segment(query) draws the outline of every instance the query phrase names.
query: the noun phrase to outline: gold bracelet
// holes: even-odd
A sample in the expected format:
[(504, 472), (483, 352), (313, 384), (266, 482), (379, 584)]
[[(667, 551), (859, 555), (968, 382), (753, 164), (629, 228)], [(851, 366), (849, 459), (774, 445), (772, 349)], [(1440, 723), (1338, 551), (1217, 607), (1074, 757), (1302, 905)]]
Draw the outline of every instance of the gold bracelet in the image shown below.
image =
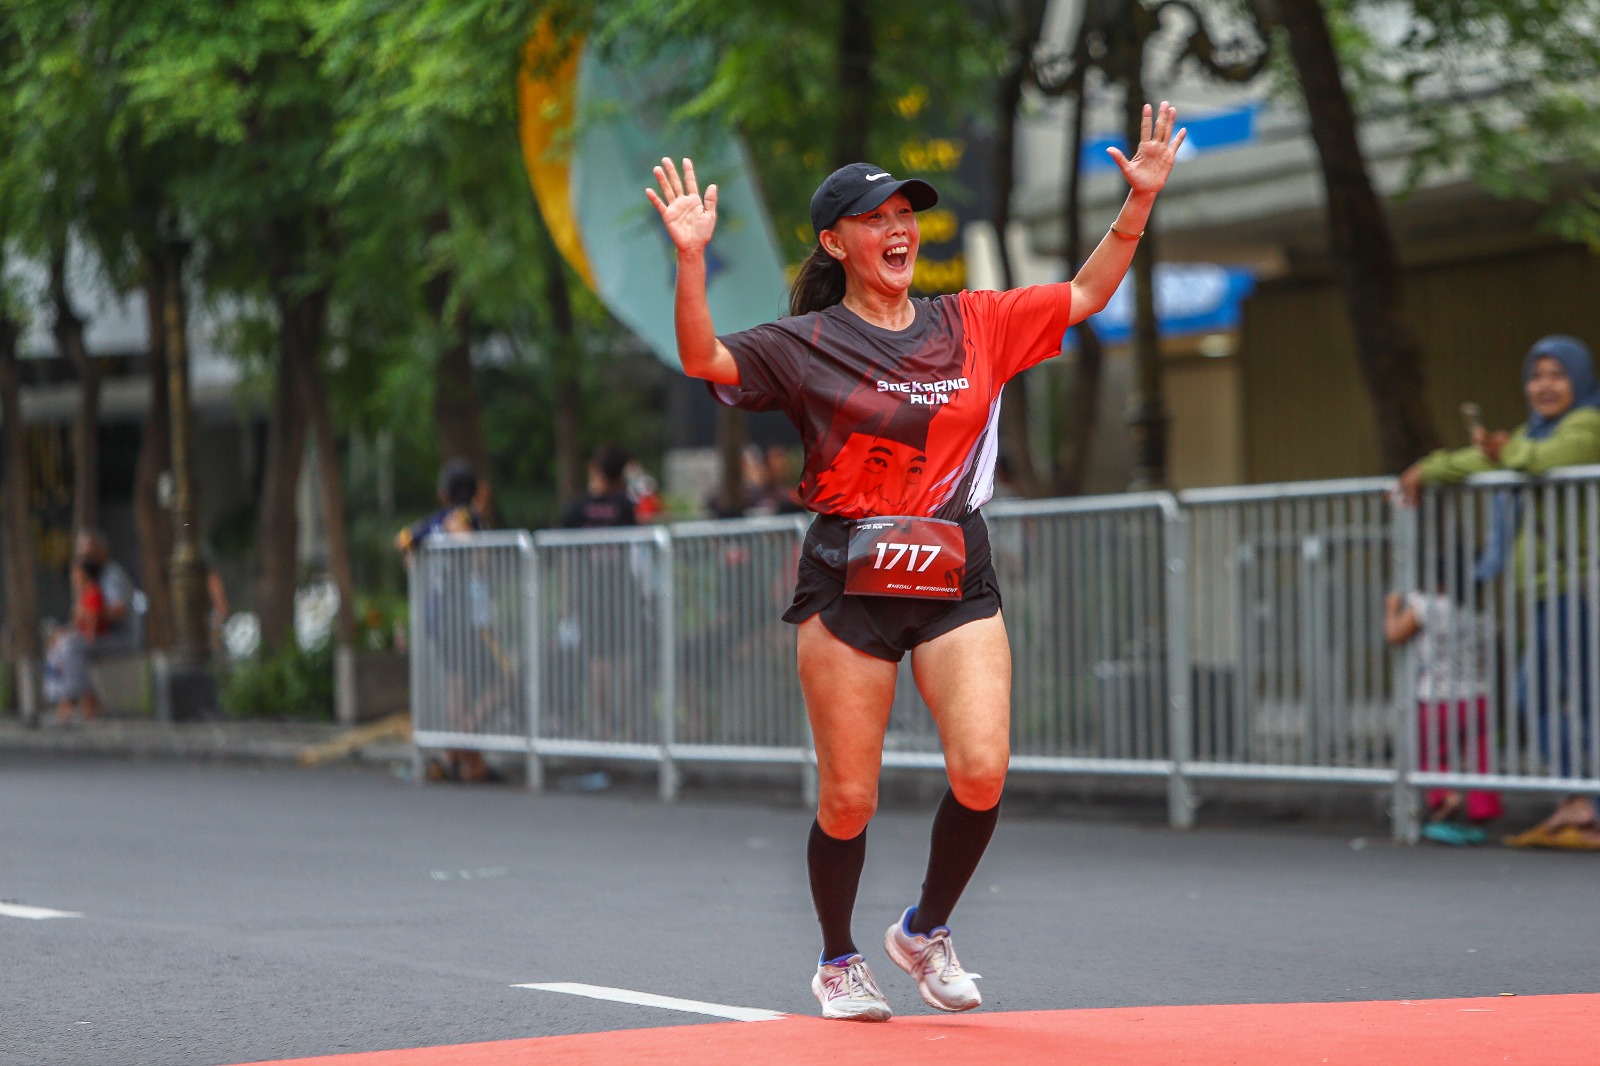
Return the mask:
[(1113, 223), (1109, 228), (1110, 232), (1126, 240), (1139, 240), (1145, 235), (1143, 230), (1136, 234), (1130, 233), (1119, 228)]

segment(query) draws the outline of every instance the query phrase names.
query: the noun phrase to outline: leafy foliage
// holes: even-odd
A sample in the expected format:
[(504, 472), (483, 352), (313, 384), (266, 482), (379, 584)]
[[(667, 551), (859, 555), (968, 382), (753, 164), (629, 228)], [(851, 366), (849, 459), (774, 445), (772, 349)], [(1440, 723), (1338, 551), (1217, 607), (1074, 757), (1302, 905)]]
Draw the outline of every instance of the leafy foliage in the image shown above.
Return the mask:
[(223, 711), (232, 718), (274, 718), (331, 722), (334, 716), (333, 652), (331, 642), (325, 642), (311, 650), (303, 650), (292, 640), (269, 656), (244, 661), (235, 665), (224, 681), (220, 695)]
[[(658, 0), (601, 0), (590, 15), (599, 45), (622, 58), (654, 54), (665, 42), (700, 41), (707, 45), (707, 62), (686, 72), (679, 92), (679, 118), (735, 127), (745, 136), (761, 165), (760, 182), (786, 253), (797, 262), (813, 242), (807, 210), (813, 188), (834, 167), (832, 123), (840, 105), (839, 43), (848, 0), (768, 0), (757, 5), (740, 0), (703, 0), (693, 3)], [(888, 0), (870, 6), (872, 105), (867, 140), (868, 157), (893, 169), (926, 170), (915, 162), (917, 143), (930, 135), (952, 136), (969, 121), (983, 119), (988, 96), (979, 89), (1003, 62), (1003, 44), (982, 22), (976, 6), (955, 0)]]

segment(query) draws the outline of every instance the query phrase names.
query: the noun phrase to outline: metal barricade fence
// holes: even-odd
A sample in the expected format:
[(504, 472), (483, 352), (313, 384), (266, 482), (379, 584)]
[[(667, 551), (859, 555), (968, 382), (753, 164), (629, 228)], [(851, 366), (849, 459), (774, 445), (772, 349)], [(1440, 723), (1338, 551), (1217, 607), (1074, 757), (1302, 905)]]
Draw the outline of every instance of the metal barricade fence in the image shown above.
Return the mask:
[(1600, 601), (1600, 466), (1553, 471), (1537, 481), (1506, 474), (1476, 475), (1463, 486), (1425, 491), (1419, 508), (1396, 512), (1396, 528), (1404, 571), (1400, 586), (1421, 629), (1407, 644), (1395, 694), (1405, 725), (1397, 735), (1408, 785), (1434, 789), (1600, 792), (1600, 651), (1593, 612)]
[(540, 531), (534, 538), (535, 592), (532, 609), (541, 681), (537, 690), (529, 740), (535, 763), (545, 755), (580, 756), (659, 763), (663, 797), (674, 795), (677, 781), (671, 757), (674, 682), (672, 677), (673, 587), (668, 533), (659, 526), (613, 529)]
[[(1192, 822), (1191, 781), (1224, 779), (1389, 786), (1397, 837), (1416, 838), (1415, 787), (1600, 791), (1600, 662), (1593, 611), (1600, 602), (1600, 467), (1561, 471), (1537, 482), (1499, 474), (1426, 495), (1421, 510), (1391, 507), (1387, 478), (992, 504), (986, 511), (1013, 654), (1012, 764), (1016, 770), (1167, 778), (1172, 824)], [(676, 794), (678, 760), (813, 765), (790, 628), (782, 621), (808, 516), (676, 524), (638, 529), (479, 534), (445, 539), (419, 553), (412, 577), (413, 689), (416, 745), (527, 752), (530, 786), (540, 786), (544, 755), (656, 761), (664, 798)], [(1385, 594), (1395, 590), (1445, 595), (1461, 632), (1451, 650), (1415, 641), (1394, 652), (1384, 642)], [(917, 692), (907, 656), (885, 738), (885, 767), (942, 767), (936, 728)], [(1454, 668), (1482, 679), (1482, 710), (1450, 711), (1430, 732), (1417, 704), (1438, 691), (1423, 653), (1455, 655)], [(1512, 544), (1491, 580), (1471, 580), (1474, 565), (1498, 542)]]
[(1012, 717), (1013, 766), (1018, 769), (1163, 777), (1175, 772), (1173, 726), (1182, 722), (1184, 693), (1169, 684), (1175, 649), (1170, 642), (1170, 597), (1181, 590), (1171, 576), (1182, 564), (1179, 516), (1170, 495), (1158, 493), (1051, 501), (1007, 501), (986, 511), (1013, 658)]
[(529, 746), (533, 682), (537, 673), (530, 613), (534, 538), (521, 531), (437, 536), (429, 539), (413, 558), (409, 580), (411, 699), (414, 743), (418, 749), (465, 749), (527, 753)]
[(1388, 650), (1383, 640), (1383, 606), (1391, 565), (1387, 479), (1352, 480), (1197, 490), (1178, 494), (1189, 521), (1194, 715), (1192, 758), (1183, 770), (1190, 779), (1252, 780), (1393, 786), (1396, 780)]
[(679, 759), (755, 763), (805, 763), (812, 755), (806, 716), (798, 685), (794, 629), (780, 619), (793, 594), (800, 547), (810, 515), (675, 524), (669, 527), (676, 598), (676, 671), (679, 684), (672, 753)]
[[(1169, 597), (1180, 592), (1167, 575), (1182, 565), (1179, 515), (1169, 493), (1039, 501), (1002, 501), (984, 508), (1013, 659), (1011, 741), (1013, 770), (1173, 778), (1173, 819), (1184, 825), (1191, 810), (1172, 755), (1172, 730), (1187, 722), (1182, 707), (1174, 711), (1168, 624)], [(936, 725), (916, 686), (909, 655), (902, 662), (884, 747), (883, 766), (934, 769), (943, 767)]]

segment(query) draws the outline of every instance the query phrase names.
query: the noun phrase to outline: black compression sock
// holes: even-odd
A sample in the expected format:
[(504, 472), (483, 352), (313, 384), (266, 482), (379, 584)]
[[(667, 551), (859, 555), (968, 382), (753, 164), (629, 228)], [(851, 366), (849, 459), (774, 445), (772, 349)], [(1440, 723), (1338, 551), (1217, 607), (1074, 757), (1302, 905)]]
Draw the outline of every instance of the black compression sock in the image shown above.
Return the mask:
[(948, 788), (934, 818), (928, 866), (920, 901), (910, 921), (911, 932), (924, 934), (946, 923), (986, 849), (998, 819), (999, 804), (985, 811), (976, 811), (961, 804)]
[(808, 840), (807, 861), (812, 895), (823, 937), (823, 959), (828, 960), (855, 953), (856, 949), (851, 934), (851, 920), (865, 854), (865, 829), (854, 838), (842, 840), (829, 836), (815, 820)]

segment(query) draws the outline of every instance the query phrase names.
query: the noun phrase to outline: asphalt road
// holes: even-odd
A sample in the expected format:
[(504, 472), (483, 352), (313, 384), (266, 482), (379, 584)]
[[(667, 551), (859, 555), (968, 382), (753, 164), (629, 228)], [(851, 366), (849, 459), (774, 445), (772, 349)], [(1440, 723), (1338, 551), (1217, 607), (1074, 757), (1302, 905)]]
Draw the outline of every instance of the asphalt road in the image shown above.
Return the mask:
[[(791, 804), (707, 799), (665, 807), (643, 792), (534, 796), (508, 787), (412, 786), (378, 769), (265, 767), (35, 757), (0, 758), (0, 902), (80, 913), (82, 917), (29, 920), (0, 913), (0, 1062), (10, 1066), (187, 1066), (702, 1022), (696, 1015), (512, 987), (523, 982), (579, 982), (733, 1005), (814, 1013), (808, 983), (818, 948), (804, 874), (803, 844), (811, 816)], [(1007, 817), (953, 924), (964, 964), (983, 973), (986, 1009), (1010, 1011), (1135, 1005), (1367, 1000), (1597, 991), (1600, 856), (1400, 846), (1320, 826), (1205, 828), (1182, 834), (1155, 825)], [(880, 934), (919, 885), (930, 811), (890, 810), (872, 824), (856, 934), (899, 1010), (922, 1012), (909, 981), (882, 958)]]

